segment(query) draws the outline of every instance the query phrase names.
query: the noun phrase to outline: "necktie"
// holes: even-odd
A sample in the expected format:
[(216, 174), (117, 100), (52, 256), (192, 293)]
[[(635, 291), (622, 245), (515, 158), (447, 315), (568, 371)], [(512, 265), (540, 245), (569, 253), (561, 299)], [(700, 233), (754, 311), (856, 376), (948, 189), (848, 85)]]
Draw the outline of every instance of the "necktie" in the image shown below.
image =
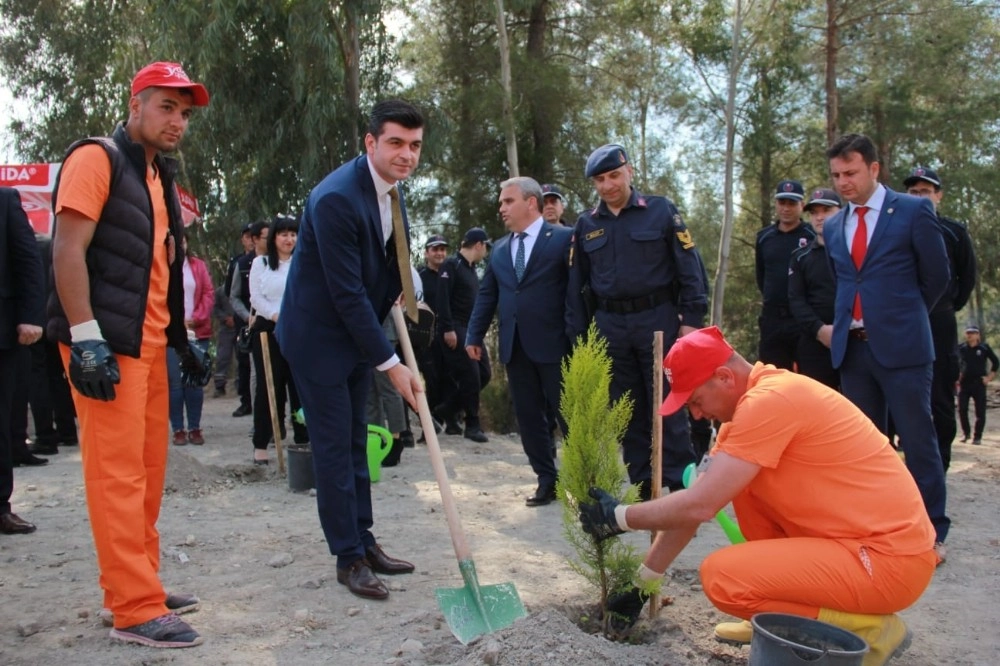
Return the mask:
[(398, 266), (403, 289), (405, 311), (412, 321), (417, 322), (418, 318), (415, 293), (410, 267), (408, 242), (403, 221), (397, 188), (395, 186), (387, 192), (391, 200), (391, 204), (393, 228), (393, 235)]
[[(859, 270), (862, 264), (866, 253), (867, 245), (867, 225), (865, 219), (865, 215), (868, 210), (867, 207), (861, 206), (856, 209), (858, 221), (857, 228), (851, 246), (851, 256), (856, 268)], [(852, 312), (853, 319), (858, 320), (862, 320), (862, 312), (859, 291), (855, 296)]]
[(520, 282), (525, 271), (525, 239), (528, 235), (527, 232), (522, 232), (517, 235), (519, 242), (515, 258), (514, 267), (517, 280)]

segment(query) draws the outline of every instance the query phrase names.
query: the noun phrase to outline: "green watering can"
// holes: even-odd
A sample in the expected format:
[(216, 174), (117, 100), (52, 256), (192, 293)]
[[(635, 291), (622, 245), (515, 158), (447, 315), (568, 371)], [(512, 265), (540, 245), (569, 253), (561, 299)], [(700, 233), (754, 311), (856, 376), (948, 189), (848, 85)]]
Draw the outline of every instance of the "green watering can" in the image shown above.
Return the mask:
[[(381, 474), (381, 464), (392, 448), (393, 438), (390, 432), (382, 427), (370, 424), (367, 428), (367, 454), (370, 478), (371, 482), (379, 482)], [(298, 423), (305, 424), (306, 422), (303, 410), (299, 408), (293, 417)]]

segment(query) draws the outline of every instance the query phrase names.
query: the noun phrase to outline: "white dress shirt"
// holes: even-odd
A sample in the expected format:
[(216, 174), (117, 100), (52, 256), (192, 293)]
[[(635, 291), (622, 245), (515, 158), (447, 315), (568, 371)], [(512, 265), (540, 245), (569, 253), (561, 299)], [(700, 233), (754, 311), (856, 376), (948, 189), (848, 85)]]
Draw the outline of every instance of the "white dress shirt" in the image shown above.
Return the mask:
[[(879, 215), (885, 201), (886, 191), (884, 185), (878, 184), (875, 190), (864, 205), (868, 209), (865, 216), (866, 230), (867, 234), (866, 241), (866, 249), (870, 246)], [(850, 203), (844, 229), (848, 252), (850, 254), (858, 226), (857, 208), (861, 205)], [(865, 328), (863, 319), (852, 319), (850, 329)]]
[[(383, 233), (383, 239), (386, 243), (391, 236), (393, 227), (392, 216), (391, 199), (388, 194), (391, 189), (396, 186), (396, 182), (390, 183), (384, 180), (375, 170), (369, 158), (368, 165), (376, 191), (377, 201), (379, 206), (381, 226)], [(386, 250), (383, 245), (383, 252)]]
[(520, 243), (524, 243), (524, 254), (525, 266), (527, 266), (531, 252), (540, 233), (543, 223), (543, 219), (540, 215), (533, 223), (522, 231), (528, 235), (521, 239), (518, 238), (519, 233), (513, 233), (511, 245), (511, 255), (512, 263), (516, 262), (517, 250)]

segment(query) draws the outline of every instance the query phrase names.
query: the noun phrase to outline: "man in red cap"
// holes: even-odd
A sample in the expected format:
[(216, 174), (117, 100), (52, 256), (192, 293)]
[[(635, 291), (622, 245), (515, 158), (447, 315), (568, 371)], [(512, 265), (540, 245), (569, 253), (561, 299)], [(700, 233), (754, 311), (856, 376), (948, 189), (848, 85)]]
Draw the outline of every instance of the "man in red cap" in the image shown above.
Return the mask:
[[(934, 532), (914, 481), (887, 441), (864, 414), (841, 394), (805, 376), (759, 363), (752, 365), (730, 347), (716, 326), (680, 337), (663, 362), (671, 390), (660, 411), (667, 415), (686, 405), (693, 416), (723, 421), (708, 468), (692, 487), (649, 502), (625, 507), (601, 489), (590, 489), (596, 503), (580, 506), (583, 528), (600, 540), (628, 530), (659, 530), (637, 574), (641, 580), (658, 579), (693, 536), (699, 527), (731, 501), (747, 543), (726, 547), (706, 557), (700, 570), (704, 593), (718, 609), (746, 620), (761, 612), (778, 612), (819, 619), (856, 633), (871, 645), (863, 666), (880, 666), (907, 647), (910, 632), (895, 613), (913, 604), (928, 585), (935, 569)], [(752, 632), (749, 621), (719, 624), (715, 637), (728, 642), (749, 642)], [(633, 605), (628, 619), (639, 617)]]
[(164, 486), (168, 438), (167, 345), (175, 348), (181, 360), (182, 382), (189, 386), (204, 386), (210, 376), (210, 360), (192, 351), (184, 324), (182, 218), (175, 182), (176, 161), (160, 153), (174, 151), (183, 137), (195, 106), (207, 105), (209, 97), (203, 85), (191, 81), (178, 63), (156, 62), (140, 70), (132, 81), (128, 120), (116, 127), (111, 137), (95, 137), (76, 142), (67, 151), (52, 200), (56, 218), (52, 247), (56, 297), (49, 301), (48, 335), (59, 340), (80, 424), (80, 441), (87, 502), (104, 596), (102, 619), (113, 622), (112, 639), (157, 647), (176, 648), (201, 644), (202, 638), (175, 614), (196, 609), (197, 596), (165, 593), (158, 575), (160, 549), (156, 525)]

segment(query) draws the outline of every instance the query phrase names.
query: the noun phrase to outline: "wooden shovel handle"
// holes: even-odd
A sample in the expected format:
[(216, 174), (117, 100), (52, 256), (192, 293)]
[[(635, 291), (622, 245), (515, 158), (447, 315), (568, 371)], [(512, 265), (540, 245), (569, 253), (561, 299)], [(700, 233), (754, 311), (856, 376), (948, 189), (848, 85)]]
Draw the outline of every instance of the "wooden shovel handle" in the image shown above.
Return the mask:
[(278, 460), (279, 474), (285, 474), (285, 464), (283, 452), (283, 443), (281, 435), (281, 421), (278, 417), (277, 405), (271, 360), (269, 345), (269, 335), (268, 331), (261, 331), (260, 340), (268, 401), (272, 426), (272, 431)]
[[(421, 390), (415, 393), (420, 421), (435, 477), (438, 485), (453, 546), (459, 562), (469, 559), (471, 555), (462, 530), (459, 516), (452, 493), (425, 391), (421, 382)], [(402, 311), (398, 305), (393, 305), (392, 315), (402, 349), (405, 363), (420, 383), (420, 375)]]

